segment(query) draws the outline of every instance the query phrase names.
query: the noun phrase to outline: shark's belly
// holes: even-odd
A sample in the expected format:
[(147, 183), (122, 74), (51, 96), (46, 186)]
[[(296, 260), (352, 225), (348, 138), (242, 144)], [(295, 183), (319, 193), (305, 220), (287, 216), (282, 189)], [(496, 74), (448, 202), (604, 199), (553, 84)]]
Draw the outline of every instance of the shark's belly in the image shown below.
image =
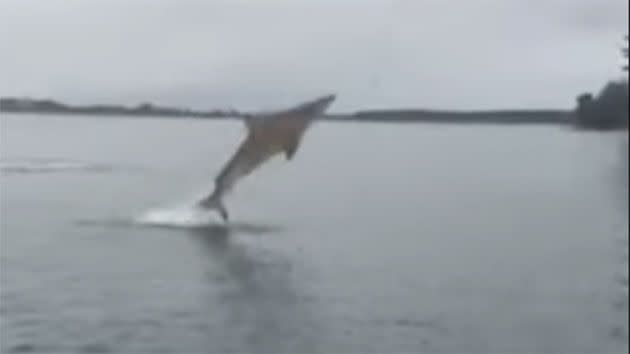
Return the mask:
[(252, 136), (249, 140), (246, 145), (246, 149), (252, 154), (262, 156), (270, 157), (284, 150), (284, 141), (270, 134), (257, 134), (256, 136)]
[(289, 144), (294, 141), (297, 135), (295, 131), (291, 129), (281, 128), (277, 128), (275, 129), (270, 129), (261, 131), (254, 136), (255, 143), (259, 149), (266, 150), (270, 152), (278, 150), (283, 150), (285, 146)]

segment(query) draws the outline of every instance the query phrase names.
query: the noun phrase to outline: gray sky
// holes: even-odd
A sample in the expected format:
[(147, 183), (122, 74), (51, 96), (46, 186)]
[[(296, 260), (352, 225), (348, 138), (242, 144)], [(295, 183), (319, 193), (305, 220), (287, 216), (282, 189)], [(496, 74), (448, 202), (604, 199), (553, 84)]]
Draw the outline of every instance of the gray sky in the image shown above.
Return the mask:
[(548, 107), (571, 108), (578, 92), (598, 90), (607, 80), (621, 77), (621, 48), (628, 25), (628, 2), (624, 0), (441, 0), (372, 1), (366, 0), (258, 1), (117, 0), (99, 1), (69, 0), (1, 0), (0, 5), (0, 94), (57, 98), (75, 104), (96, 102), (133, 104), (144, 101), (203, 109), (232, 107), (242, 109), (275, 109), (330, 92), (339, 94), (332, 111), (350, 111), (363, 108), (415, 107), (461, 109)]

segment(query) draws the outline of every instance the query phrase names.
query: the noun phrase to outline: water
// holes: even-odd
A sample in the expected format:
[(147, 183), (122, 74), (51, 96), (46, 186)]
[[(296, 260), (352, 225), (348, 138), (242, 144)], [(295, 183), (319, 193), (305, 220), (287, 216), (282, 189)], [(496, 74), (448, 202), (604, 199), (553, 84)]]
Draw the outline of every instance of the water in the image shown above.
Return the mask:
[(277, 158), (242, 182), (226, 202), (234, 221), (224, 228), (214, 215), (195, 215), (190, 202), (212, 188), (212, 179), (245, 133), (238, 121), (100, 118), (3, 115), (1, 122), (2, 174), (1, 215), (1, 344), (3, 352), (302, 352), (618, 352), (627, 350), (627, 185), (623, 148), (616, 134), (586, 133), (555, 126), (429, 125), (317, 123), (308, 133), (293, 162)]

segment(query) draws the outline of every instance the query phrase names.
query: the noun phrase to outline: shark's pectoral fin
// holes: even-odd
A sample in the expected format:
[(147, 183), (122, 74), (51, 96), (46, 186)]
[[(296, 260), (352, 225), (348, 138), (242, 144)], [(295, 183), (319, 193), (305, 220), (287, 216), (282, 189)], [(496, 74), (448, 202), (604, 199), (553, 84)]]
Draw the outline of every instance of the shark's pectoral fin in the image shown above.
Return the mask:
[(292, 143), (286, 145), (284, 149), (286, 158), (287, 160), (291, 160), (295, 154), (299, 146), (299, 140), (298, 140), (291, 142)]

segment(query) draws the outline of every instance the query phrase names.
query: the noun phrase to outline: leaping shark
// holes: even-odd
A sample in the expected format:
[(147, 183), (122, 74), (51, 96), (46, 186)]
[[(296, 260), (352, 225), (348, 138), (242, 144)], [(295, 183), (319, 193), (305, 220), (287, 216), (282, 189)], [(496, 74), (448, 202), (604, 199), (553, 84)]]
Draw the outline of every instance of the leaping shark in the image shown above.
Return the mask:
[(225, 222), (229, 219), (229, 214), (223, 202), (223, 198), (234, 186), (237, 181), (247, 175), (275, 155), (284, 153), (287, 160), (291, 160), (294, 156), (305, 132), (315, 118), (323, 114), (335, 99), (335, 95), (331, 94), (309, 102), (303, 103), (293, 108), (275, 113), (247, 116), (244, 120), (247, 127), (247, 136), (234, 154), (223, 167), (215, 179), (215, 187), (213, 192), (198, 202), (199, 207), (211, 210), (217, 210)]

